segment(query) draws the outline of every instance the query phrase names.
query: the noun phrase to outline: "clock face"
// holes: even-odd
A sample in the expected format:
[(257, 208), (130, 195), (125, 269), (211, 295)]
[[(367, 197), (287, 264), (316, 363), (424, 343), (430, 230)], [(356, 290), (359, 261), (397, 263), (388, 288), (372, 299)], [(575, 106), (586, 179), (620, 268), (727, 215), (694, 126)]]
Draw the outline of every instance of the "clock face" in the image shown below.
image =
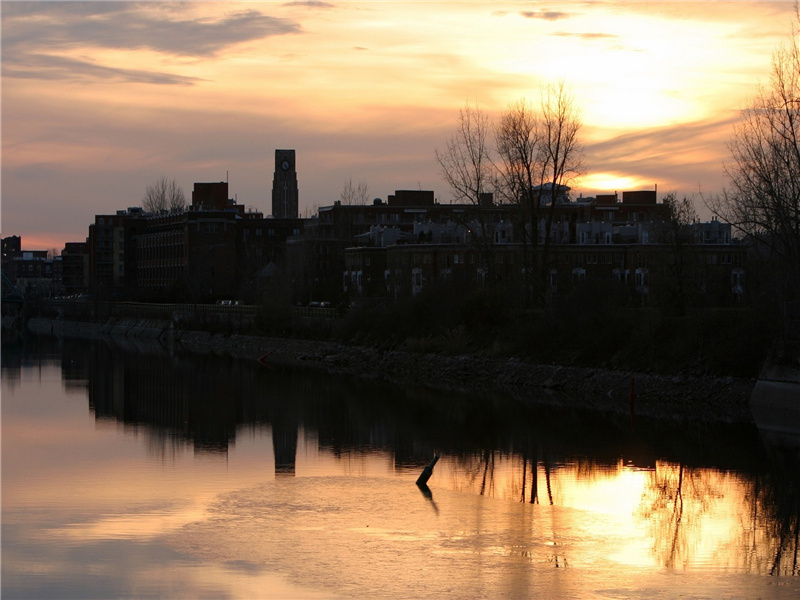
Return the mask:
[(289, 170), (290, 166), (290, 164), (288, 160), (284, 160), (281, 165), (282, 169), (285, 171)]

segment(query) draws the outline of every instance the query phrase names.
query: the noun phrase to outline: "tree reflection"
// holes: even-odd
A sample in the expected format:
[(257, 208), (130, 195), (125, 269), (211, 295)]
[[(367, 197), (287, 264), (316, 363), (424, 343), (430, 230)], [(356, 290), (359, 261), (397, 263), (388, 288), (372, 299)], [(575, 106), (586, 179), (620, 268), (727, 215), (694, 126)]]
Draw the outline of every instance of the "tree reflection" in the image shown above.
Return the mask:
[(639, 511), (640, 516), (647, 521), (653, 540), (653, 553), (660, 564), (671, 569), (683, 567), (693, 558), (692, 551), (698, 540), (703, 518), (713, 509), (714, 503), (722, 495), (711, 480), (705, 476), (706, 470), (689, 468), (682, 464), (672, 464), (659, 462), (651, 473), (645, 489)]
[(798, 555), (800, 551), (800, 487), (795, 476), (800, 470), (800, 459), (796, 452), (773, 448), (769, 456), (769, 469), (755, 476), (747, 499), (752, 505), (750, 526), (743, 529), (742, 546), (749, 548), (749, 552), (746, 558), (747, 565), (760, 572), (767, 572), (771, 575), (800, 575), (800, 566)]
[[(63, 380), (70, 389), (85, 388), (90, 410), (98, 420), (122, 423), (125, 429), (146, 438), (149, 451), (168, 460), (187, 447), (224, 458), (237, 435), (247, 429), (271, 432), (276, 476), (293, 474), (299, 445), (312, 442), (322, 452), (359, 459), (375, 451), (389, 456), (396, 473), (418, 472), (421, 456), (428, 458), (435, 448), (443, 449), (443, 465), (430, 485), (435, 489), (446, 477), (449, 488), (523, 503), (598, 508), (593, 482), (640, 502), (635, 512), (647, 526), (656, 560), (667, 568), (683, 568), (703, 558), (753, 572), (785, 576), (799, 575), (800, 499), (800, 461), (796, 451), (765, 455), (757, 433), (728, 430), (699, 431), (657, 423), (637, 422), (637, 434), (632, 436), (627, 422), (542, 409), (491, 399), (434, 393), (337, 378), (316, 372), (265, 369), (255, 361), (235, 361), (213, 356), (130, 354), (99, 344), (73, 344), (48, 354), (61, 358)], [(30, 358), (21, 350), (3, 364), (3, 378), (13, 379), (23, 366), (34, 367), (49, 353), (35, 347)], [(637, 465), (636, 488), (624, 488), (626, 465)], [(647, 473), (645, 490), (640, 499), (640, 473)]]
[[(791, 453), (773, 454), (768, 469), (751, 478), (704, 468), (690, 468), (682, 463), (675, 464), (659, 462), (651, 473), (640, 505), (639, 516), (646, 520), (653, 540), (653, 553), (660, 564), (670, 569), (679, 569), (713, 558), (715, 563), (729, 565), (750, 573), (790, 576), (800, 575), (798, 560), (800, 533), (800, 486), (795, 475), (800, 469), (796, 455)], [(714, 547), (714, 539), (719, 539), (719, 545)]]

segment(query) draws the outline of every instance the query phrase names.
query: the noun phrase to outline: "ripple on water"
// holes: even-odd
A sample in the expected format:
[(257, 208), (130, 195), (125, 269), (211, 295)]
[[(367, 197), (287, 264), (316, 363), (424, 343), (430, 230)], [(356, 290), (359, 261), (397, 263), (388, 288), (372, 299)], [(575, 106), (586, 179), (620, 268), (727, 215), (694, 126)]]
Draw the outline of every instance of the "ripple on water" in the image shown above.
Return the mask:
[[(332, 477), (281, 479), (220, 497), (206, 519), (187, 525), (171, 537), (170, 543), (177, 549), (206, 561), (229, 563), (241, 562), (279, 573), (295, 584), (348, 597), (517, 597), (536, 595), (565, 598), (640, 597), (674, 597), (675, 582), (656, 566), (632, 566), (614, 559), (626, 545), (640, 542), (613, 535), (613, 523), (599, 524), (597, 514), (568, 508), (515, 503), (436, 488), (429, 499), (411, 482), (391, 479)], [(702, 580), (703, 597), (743, 597), (742, 592), (761, 594), (777, 590), (766, 581), (748, 575), (703, 574)], [(699, 576), (686, 577), (682, 581), (698, 590)], [(686, 587), (687, 597), (697, 597)]]

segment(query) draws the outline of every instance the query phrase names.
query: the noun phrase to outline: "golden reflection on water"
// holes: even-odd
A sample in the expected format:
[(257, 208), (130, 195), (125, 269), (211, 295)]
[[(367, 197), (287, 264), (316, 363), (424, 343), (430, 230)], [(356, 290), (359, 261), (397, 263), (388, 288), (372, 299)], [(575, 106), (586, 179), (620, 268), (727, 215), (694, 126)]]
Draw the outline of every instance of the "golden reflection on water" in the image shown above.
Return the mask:
[(633, 566), (658, 566), (677, 571), (716, 569), (731, 569), (740, 572), (766, 574), (779, 570), (786, 574), (797, 574), (797, 543), (787, 552), (781, 552), (774, 528), (764, 511), (764, 497), (756, 497), (752, 482), (735, 473), (703, 468), (688, 468), (679, 464), (657, 461), (654, 469), (643, 469), (625, 465), (621, 459), (616, 466), (578, 464), (550, 466), (539, 462), (534, 464), (518, 456), (489, 451), (485, 454), (461, 458), (444, 458), (428, 485), (445, 485), (450, 489), (507, 500), (572, 508), (604, 515), (611, 520), (596, 522), (597, 528), (609, 523), (615, 533), (624, 535), (628, 542), (625, 547), (612, 550), (610, 554), (615, 560)]
[[(425, 491), (413, 485), (422, 467), (415, 463), (400, 463), (394, 450), (325, 445), (314, 430), (299, 423), (283, 429), (297, 437), (290, 471), (281, 471), (275, 461), (274, 426), (262, 424), (242, 427), (223, 453), (200, 451), (158, 429), (94, 419), (81, 399), (64, 393), (59, 377), (47, 376), (14, 388), (15, 402), (6, 402), (11, 388), (3, 381), (3, 470), (4, 574), (65, 573), (102, 567), (66, 560), (59, 549), (47, 564), (44, 553), (15, 552), (15, 543), (85, 549), (117, 541), (138, 545), (167, 543), (208, 568), (183, 565), (176, 576), (140, 561), (137, 583), (149, 592), (177, 584), (196, 591), (195, 583), (240, 599), (265, 588), (286, 596), (311, 597), (320, 589), (330, 590), (321, 596), (369, 597), (365, 590), (391, 589), (394, 597), (459, 596), (670, 597), (682, 590), (691, 598), (693, 584), (715, 596), (722, 590), (732, 597), (797, 597), (800, 578), (773, 579), (768, 575), (798, 576), (798, 514), (780, 512), (781, 473), (752, 475), (663, 461), (641, 468), (621, 460), (604, 462), (580, 458), (552, 460), (545, 447), (443, 454)], [(670, 579), (672, 575), (695, 576), (691, 584)], [(435, 585), (418, 581), (421, 574), (438, 579)], [(143, 583), (143, 574), (152, 570), (150, 584)], [(227, 568), (234, 564), (246, 565), (245, 571)], [(20, 531), (17, 541), (5, 531)]]

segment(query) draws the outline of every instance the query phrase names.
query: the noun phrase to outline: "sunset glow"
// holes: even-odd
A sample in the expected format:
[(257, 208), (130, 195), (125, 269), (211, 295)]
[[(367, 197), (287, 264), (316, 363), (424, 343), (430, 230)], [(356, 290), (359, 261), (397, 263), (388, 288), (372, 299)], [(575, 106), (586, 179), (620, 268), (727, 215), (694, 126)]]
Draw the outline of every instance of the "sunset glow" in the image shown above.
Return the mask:
[(601, 193), (608, 193), (621, 192), (626, 190), (641, 189), (649, 187), (648, 182), (633, 177), (625, 176), (613, 173), (593, 173), (581, 178), (576, 184), (579, 188), (597, 190)]
[(572, 189), (583, 194), (653, 188), (690, 195), (699, 189), (716, 194), (725, 184), (722, 168), (735, 117), (769, 75), (771, 53), (791, 32), (792, 2), (554, 2), (338, 2), (229, 3), (3, 2), (2, 12), (2, 235), (22, 235), (24, 247), (61, 246), (68, 241), (82, 241), (94, 216), (138, 205), (147, 184), (162, 176), (175, 178), (187, 194), (195, 182), (229, 179), (231, 196), (268, 214), (274, 148), (296, 148), (301, 214), (334, 202), (345, 180), (366, 181), (372, 196), (385, 197), (396, 189), (433, 189), (438, 199), (450, 197), (434, 157), (453, 131), (458, 110), (471, 101), (495, 118), (512, 102), (526, 97), (536, 104), (543, 86), (562, 80), (571, 89), (582, 116), (587, 173)]

